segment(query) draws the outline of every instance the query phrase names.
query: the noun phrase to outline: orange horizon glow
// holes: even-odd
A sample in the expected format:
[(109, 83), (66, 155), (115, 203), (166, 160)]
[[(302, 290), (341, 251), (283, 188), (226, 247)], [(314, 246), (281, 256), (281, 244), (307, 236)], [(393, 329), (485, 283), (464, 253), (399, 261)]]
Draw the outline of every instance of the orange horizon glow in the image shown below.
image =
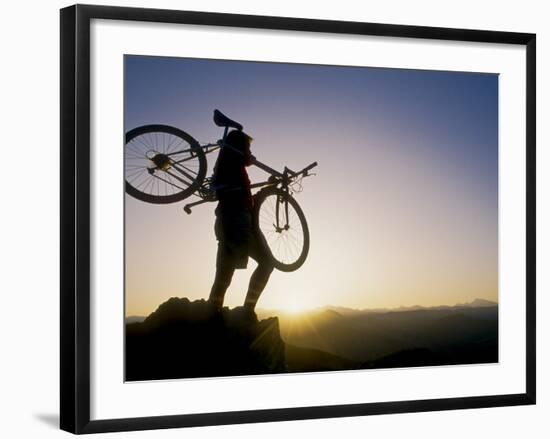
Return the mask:
[[(211, 122), (214, 107), (243, 124), (254, 140), (251, 151), (259, 160), (281, 171), (285, 165), (296, 171), (317, 160), (316, 176), (303, 180), (303, 191), (294, 195), (307, 217), (311, 238), (310, 252), (304, 265), (295, 272), (285, 273), (275, 270), (257, 305), (259, 309), (291, 311), (295, 313), (328, 305), (362, 309), (454, 305), (478, 298), (498, 302), (498, 75), (236, 62), (163, 58), (129, 57), (126, 62), (125, 96), (125, 129), (151, 123), (162, 123), (182, 128), (202, 143), (217, 140), (222, 131)], [(172, 296), (195, 300), (208, 298), (215, 271), (214, 202), (196, 207), (190, 216), (181, 209), (185, 203), (198, 200), (194, 196), (180, 203), (161, 205), (146, 204), (125, 194), (125, 315), (147, 315)], [(231, 308), (242, 305), (255, 263), (251, 258), (247, 269), (236, 271), (224, 303)], [(249, 167), (251, 182), (265, 180), (267, 175), (257, 168)], [(211, 174), (216, 155), (209, 153), (207, 177)]]

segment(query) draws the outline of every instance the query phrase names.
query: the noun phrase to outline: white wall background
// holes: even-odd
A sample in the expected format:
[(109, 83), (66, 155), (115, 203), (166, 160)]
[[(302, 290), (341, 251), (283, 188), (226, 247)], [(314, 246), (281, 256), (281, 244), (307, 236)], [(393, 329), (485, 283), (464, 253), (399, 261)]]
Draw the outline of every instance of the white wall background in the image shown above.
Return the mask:
[[(42, 2), (31, 1), (3, 4), (1, 28), (0, 107), (2, 111), (0, 145), (0, 182), (2, 205), (0, 214), (0, 436), (9, 438), (28, 437), (60, 437), (67, 434), (58, 430), (58, 338), (59, 232), (58, 160), (59, 120), (58, 116), (59, 34), (58, 9), (71, 3), (59, 1)], [(111, 437), (179, 437), (183, 434), (190, 438), (239, 437), (243, 438), (312, 435), (329, 438), (344, 435), (348, 437), (396, 438), (405, 436), (409, 438), (520, 437), (545, 438), (550, 436), (550, 426), (545, 416), (550, 412), (550, 381), (544, 371), (550, 363), (548, 341), (550, 326), (543, 316), (550, 310), (550, 303), (544, 293), (550, 288), (550, 274), (545, 271), (550, 262), (550, 233), (544, 226), (550, 219), (550, 155), (545, 147), (550, 131), (544, 123), (549, 117), (550, 90), (546, 78), (550, 76), (550, 30), (545, 2), (532, 0), (517, 2), (466, 0), (451, 3), (425, 0), (388, 0), (384, 2), (358, 2), (351, 0), (324, 3), (289, 0), (258, 2), (251, 0), (202, 0), (112, 1), (104, 0), (104, 4), (331, 19), (528, 32), (537, 32), (538, 58), (538, 328), (538, 405), (534, 406), (351, 418), (116, 434), (103, 435)]]

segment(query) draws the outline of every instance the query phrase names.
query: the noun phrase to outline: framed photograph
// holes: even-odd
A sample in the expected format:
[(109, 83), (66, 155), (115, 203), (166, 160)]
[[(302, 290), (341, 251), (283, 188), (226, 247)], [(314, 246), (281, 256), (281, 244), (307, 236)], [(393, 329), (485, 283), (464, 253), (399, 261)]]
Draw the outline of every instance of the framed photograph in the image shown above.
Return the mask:
[(74, 433), (87, 433), (535, 404), (535, 34), (196, 12), (78, 5), (61, 10), (61, 428)]

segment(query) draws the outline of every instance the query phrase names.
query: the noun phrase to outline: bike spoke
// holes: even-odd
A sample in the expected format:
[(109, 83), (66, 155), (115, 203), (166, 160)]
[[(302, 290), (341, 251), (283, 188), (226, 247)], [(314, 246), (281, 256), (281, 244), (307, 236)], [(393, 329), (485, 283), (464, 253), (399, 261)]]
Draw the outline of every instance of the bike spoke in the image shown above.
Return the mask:
[(164, 171), (164, 172), (180, 182), (187, 186), (190, 186), (192, 183), (192, 179), (191, 182), (186, 181), (182, 178), (167, 170)]
[(174, 143), (175, 142), (179, 139), (180, 140), (179, 138), (172, 135), (170, 135), (171, 137), (171, 139), (168, 145), (167, 146), (166, 152), (167, 154), (173, 151), (173, 147)]
[[(290, 265), (294, 263), (301, 257), (305, 244), (304, 231), (300, 219), (291, 203), (288, 204), (288, 221), (286, 221), (285, 206), (286, 201), (280, 202), (280, 198), (276, 194), (272, 194), (264, 199), (263, 203), (259, 208), (258, 220), (260, 229), (264, 235), (267, 244), (275, 258), (283, 264)], [(282, 230), (277, 230), (275, 226), (277, 223), (276, 213), (278, 209), (279, 219), (278, 223)], [(279, 209), (275, 208), (279, 202)]]
[[(181, 187), (169, 180), (164, 178), (157, 175), (155, 175), (156, 179), (164, 182), (168, 184), (169, 186), (177, 188), (181, 190), (185, 190), (185, 188)], [(167, 174), (167, 177), (171, 179), (171, 178), (170, 174)]]

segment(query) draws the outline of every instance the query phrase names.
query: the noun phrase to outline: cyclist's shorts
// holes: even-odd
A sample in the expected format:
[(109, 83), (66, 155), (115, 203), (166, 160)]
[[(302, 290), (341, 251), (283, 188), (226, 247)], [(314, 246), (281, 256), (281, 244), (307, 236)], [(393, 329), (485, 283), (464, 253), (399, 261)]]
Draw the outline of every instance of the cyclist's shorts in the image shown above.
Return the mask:
[(239, 269), (247, 267), (248, 260), (251, 250), (251, 248), (254, 244), (254, 237), (251, 212), (244, 210), (239, 211), (218, 213), (216, 217), (215, 228), (215, 234), (218, 241), (219, 251), (218, 263), (222, 262), (227, 263), (231, 262), (234, 267)]

